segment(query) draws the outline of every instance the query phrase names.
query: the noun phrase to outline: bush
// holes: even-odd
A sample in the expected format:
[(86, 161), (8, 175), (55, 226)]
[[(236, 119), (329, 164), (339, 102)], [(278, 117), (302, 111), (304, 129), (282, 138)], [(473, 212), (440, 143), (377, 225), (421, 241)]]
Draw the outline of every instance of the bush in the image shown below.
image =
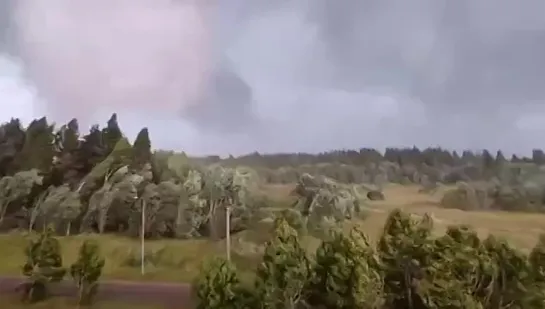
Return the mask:
[(482, 185), (471, 184), (463, 182), (458, 183), (456, 188), (445, 192), (440, 202), (441, 207), (465, 210), (484, 210), (492, 208), (492, 200), (489, 196), (488, 189), (483, 187)]
[(67, 270), (62, 267), (62, 257), (60, 244), (58, 240), (53, 237), (53, 228), (47, 228), (36, 240), (31, 240), (25, 250), (26, 261), (22, 268), (22, 273), (27, 279), (20, 288), (22, 291), (22, 299), (26, 302), (35, 302), (43, 300), (48, 297), (48, 284), (52, 282), (58, 282), (62, 280)]
[(102, 273), (102, 270), (105, 264), (105, 260), (100, 257), (100, 252), (97, 242), (86, 240), (80, 248), (77, 261), (71, 266), (70, 271), (71, 276), (78, 287), (78, 303), (82, 305), (87, 305), (91, 303), (98, 290), (98, 281)]

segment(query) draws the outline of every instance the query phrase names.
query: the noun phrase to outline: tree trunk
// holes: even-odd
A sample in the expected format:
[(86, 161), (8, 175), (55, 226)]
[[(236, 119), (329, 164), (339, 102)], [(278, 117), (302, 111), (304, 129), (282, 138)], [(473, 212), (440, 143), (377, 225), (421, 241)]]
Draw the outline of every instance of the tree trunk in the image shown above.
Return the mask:
[(0, 216), (0, 224), (4, 221), (5, 215), (7, 211), (7, 209), (10, 203), (10, 201), (6, 202), (8, 203), (2, 203), (2, 208)]

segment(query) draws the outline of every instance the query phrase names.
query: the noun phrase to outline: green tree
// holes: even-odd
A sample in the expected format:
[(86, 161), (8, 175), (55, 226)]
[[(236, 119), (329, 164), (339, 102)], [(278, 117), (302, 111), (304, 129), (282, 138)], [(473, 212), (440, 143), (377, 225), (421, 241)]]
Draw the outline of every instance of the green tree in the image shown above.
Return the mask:
[(105, 264), (105, 260), (100, 255), (100, 250), (98, 244), (94, 241), (86, 240), (79, 249), (79, 253), (77, 261), (70, 266), (70, 274), (78, 288), (78, 303), (81, 305), (87, 305), (91, 303), (98, 290), (98, 282)]
[(74, 118), (59, 130), (56, 135), (56, 141), (59, 148), (60, 152), (65, 153), (71, 153), (75, 151), (79, 148), (79, 125), (77, 119)]
[(25, 250), (26, 261), (22, 268), (22, 273), (28, 279), (21, 287), (23, 294), (23, 301), (30, 302), (34, 302), (42, 300), (46, 298), (48, 294), (48, 284), (52, 282), (59, 282), (64, 278), (66, 271), (62, 266), (62, 259), (61, 248), (58, 240), (53, 235), (53, 228), (47, 228), (37, 239), (31, 240)]
[(421, 292), (427, 307), (431, 309), (480, 309), (484, 308), (479, 299), (479, 295), (486, 295), (486, 289), (488, 285), (490, 272), (493, 268), (493, 263), (485, 251), (481, 241), (475, 231), (466, 226), (450, 226), (444, 236), (435, 239), (430, 266), (422, 283)]
[(142, 169), (146, 164), (151, 164), (152, 160), (151, 146), (151, 142), (149, 137), (149, 133), (147, 128), (142, 128), (136, 137), (133, 147), (132, 156), (132, 165), (133, 169), (138, 170)]
[(119, 126), (116, 113), (113, 113), (107, 123), (106, 127), (102, 129), (102, 139), (106, 148), (108, 153), (112, 151), (116, 145), (119, 140), (124, 136)]
[(205, 264), (193, 285), (193, 296), (196, 300), (196, 309), (246, 309), (255, 308), (253, 295), (248, 290), (243, 288), (235, 267), (228, 260), (221, 258), (215, 258)]
[(353, 229), (348, 236), (341, 231), (334, 231), (330, 238), (323, 241), (317, 250), (312, 278), (308, 287), (309, 303), (322, 306), (328, 309), (350, 309), (355, 308), (368, 309), (383, 308), (383, 280), (381, 276), (376, 255), (363, 232), (357, 229)]
[(379, 255), (384, 274), (385, 286), (385, 292), (388, 304), (395, 308), (399, 307), (408, 308), (418, 308), (422, 301), (422, 296), (420, 286), (421, 281), (424, 279), (429, 266), (433, 247), (433, 239), (431, 238), (432, 226), (431, 218), (427, 216), (421, 219), (416, 219), (398, 209), (391, 212), (388, 217), (385, 224), (383, 233), (377, 244), (377, 251)]
[(17, 162), (18, 170), (24, 170), (37, 169), (43, 172), (49, 172), (52, 166), (55, 151), (54, 148), (54, 142), (53, 125), (49, 125), (46, 118), (44, 117), (30, 123), (26, 131), (24, 144), (17, 158)]
[(17, 163), (15, 159), (24, 145), (25, 139), (25, 132), (21, 124), (20, 120), (16, 118), (12, 118), (10, 121), (0, 126), (0, 144), (2, 148), (2, 151), (0, 155), (0, 176), (11, 175), (18, 171), (18, 167), (13, 163)]
[(255, 286), (258, 299), (263, 309), (296, 309), (304, 300), (304, 288), (310, 278), (311, 271), (310, 267), (310, 263), (305, 250), (300, 244), (297, 233), (284, 219), (280, 218), (275, 221), (275, 232), (272, 240), (266, 244), (263, 260), (257, 271)]
[[(6, 176), (0, 179), (0, 222), (2, 222), (9, 213), (19, 210), (27, 203), (30, 195), (35, 187), (42, 185), (43, 177), (39, 175), (38, 170), (34, 169), (27, 171), (22, 171), (17, 173), (13, 176)], [(19, 209), (14, 209), (10, 206), (15, 206)], [(11, 210), (8, 212), (8, 207)]]
[[(525, 308), (526, 302), (529, 298), (528, 290), (534, 287), (535, 282), (529, 280), (530, 276), (531, 266), (527, 255), (511, 246), (503, 239), (499, 239), (491, 235), (484, 240), (483, 244), (493, 263), (491, 269), (490, 284), (487, 289), (487, 295), (481, 299), (485, 309), (505, 308)], [(545, 299), (541, 299), (542, 303)]]
[(124, 136), (118, 140), (110, 154), (106, 159), (107, 160), (111, 158), (112, 162), (110, 166), (110, 171), (115, 171), (121, 167), (129, 165), (132, 159), (132, 147), (129, 142)]
[(63, 125), (56, 133), (55, 138), (55, 151), (54, 164), (51, 173), (51, 184), (58, 185), (65, 183), (69, 183), (73, 186), (81, 179), (82, 175), (80, 170), (82, 166), (78, 157), (78, 153), (80, 149), (79, 130), (77, 119), (72, 119), (67, 125)]
[(545, 235), (540, 235), (538, 242), (532, 250), (529, 255), (530, 272), (531, 276), (531, 281), (528, 295), (525, 300), (528, 308), (532, 308), (541, 309), (545, 308)]

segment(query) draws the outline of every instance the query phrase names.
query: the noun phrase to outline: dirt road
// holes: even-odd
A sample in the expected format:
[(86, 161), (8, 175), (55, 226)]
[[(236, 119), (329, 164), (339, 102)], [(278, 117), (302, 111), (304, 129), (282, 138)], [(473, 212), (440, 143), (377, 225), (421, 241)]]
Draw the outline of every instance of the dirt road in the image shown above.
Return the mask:
[[(182, 309), (191, 308), (190, 285), (186, 284), (166, 283), (140, 282), (120, 281), (105, 281), (100, 283), (100, 287), (97, 297), (97, 301), (113, 300), (134, 303), (148, 303), (163, 306), (167, 309)], [(65, 281), (51, 285), (51, 293), (55, 296), (73, 297), (78, 294), (76, 288), (72, 282)], [(3, 294), (15, 293), (16, 288), (25, 280), (20, 277), (8, 277), (2, 276), (0, 279), (0, 295)]]

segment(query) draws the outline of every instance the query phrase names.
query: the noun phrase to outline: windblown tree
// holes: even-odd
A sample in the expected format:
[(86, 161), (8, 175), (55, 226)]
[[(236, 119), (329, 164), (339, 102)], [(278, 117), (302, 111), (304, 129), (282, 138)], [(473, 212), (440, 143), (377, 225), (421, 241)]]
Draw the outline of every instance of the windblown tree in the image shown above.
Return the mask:
[(43, 177), (39, 175), (38, 171), (35, 169), (19, 172), (12, 176), (6, 176), (0, 179), (0, 222), (2, 222), (7, 214), (14, 213), (20, 210), (30, 202), (29, 198), (34, 187), (42, 184)]
[(143, 176), (128, 173), (126, 168), (121, 168), (111, 174), (106, 176), (103, 184), (98, 190), (94, 192), (90, 199), (88, 208), (82, 220), (81, 229), (89, 231), (95, 226), (99, 233), (104, 233), (109, 225), (117, 231), (123, 226), (128, 227), (129, 218), (132, 216), (131, 211), (133, 205), (138, 199), (138, 187), (144, 180)]
[(137, 135), (135, 141), (133, 145), (131, 166), (134, 170), (138, 171), (142, 169), (147, 164), (151, 164), (152, 160), (151, 146), (151, 142), (149, 137), (149, 133), (147, 128), (143, 128)]
[(83, 305), (90, 305), (92, 302), (98, 291), (99, 279), (101, 277), (103, 268), (105, 264), (105, 260), (100, 255), (100, 251), (98, 243), (88, 240), (86, 240), (80, 248), (77, 261), (70, 266), (70, 274), (78, 288), (78, 304)]
[(81, 213), (82, 207), (79, 194), (71, 189), (68, 184), (57, 187), (51, 186), (38, 201), (31, 211), (31, 215), (29, 229), (33, 229), (38, 219), (42, 228), (49, 226), (55, 227), (57, 231), (64, 231), (65, 235), (69, 235), (72, 229), (72, 225)]
[(347, 219), (353, 218), (360, 213), (360, 202), (357, 196), (353, 192), (353, 190), (345, 188), (332, 180), (325, 177), (315, 177), (308, 174), (302, 174), (292, 194), (298, 197), (295, 206), (307, 220), (307, 230), (317, 232), (336, 227), (340, 223)]
[(48, 124), (47, 119), (44, 117), (31, 122), (26, 131), (24, 144), (20, 152), (17, 157), (16, 162), (18, 170), (27, 170), (36, 169), (43, 172), (49, 172), (53, 163), (53, 158), (55, 153), (54, 148), (54, 133), (53, 135), (54, 126)]
[(175, 235), (176, 231), (176, 221), (179, 203), (181, 194), (182, 186), (171, 181), (164, 181), (157, 185), (153, 183), (147, 183), (138, 201), (133, 204), (133, 210), (131, 216), (131, 220), (129, 224), (133, 235), (139, 235), (141, 230), (141, 221), (143, 206), (145, 206), (145, 224), (144, 231), (146, 237), (157, 237), (163, 235)]
[(119, 126), (116, 113), (113, 113), (107, 123), (106, 127), (102, 129), (102, 139), (108, 151), (108, 153), (112, 151), (116, 145), (119, 140), (124, 136)]
[(300, 308), (305, 298), (304, 294), (307, 283), (311, 277), (311, 265), (308, 257), (297, 236), (297, 232), (289, 226), (286, 221), (280, 219), (275, 222), (275, 232), (272, 240), (267, 242), (262, 262), (258, 268), (256, 274), (255, 288), (259, 301), (263, 304), (261, 308), (274, 309), (293, 309)]
[(19, 120), (20, 119), (11, 119), (10, 121), (0, 126), (0, 177), (8, 175), (12, 175), (17, 171), (17, 167), (13, 163), (24, 145), (25, 139), (25, 132)]
[(86, 175), (82, 171), (83, 168), (80, 156), (79, 125), (78, 125), (77, 119), (72, 119), (68, 124), (61, 127), (57, 132), (55, 138), (55, 151), (54, 164), (51, 177), (51, 183), (54, 185), (60, 185), (66, 183), (70, 184), (72, 186), (77, 186), (78, 182)]
[(107, 148), (104, 142), (101, 130), (99, 129), (98, 125), (93, 125), (90, 129), (89, 133), (87, 135), (83, 136), (78, 153), (78, 158), (81, 165), (81, 169), (87, 172), (91, 171), (94, 166), (106, 158), (109, 153)]
[(341, 309), (358, 308), (365, 308), (374, 309), (383, 308), (384, 297), (383, 292), (383, 279), (379, 270), (377, 256), (367, 238), (360, 230), (354, 229), (348, 234), (335, 230), (329, 239), (323, 241), (316, 251), (315, 260), (312, 271), (312, 275), (306, 288), (308, 289), (307, 296), (310, 303), (317, 306), (322, 305), (326, 308), (337, 308)]
[(21, 287), (23, 294), (23, 301), (36, 302), (45, 299), (48, 295), (48, 288), (50, 283), (58, 282), (62, 280), (66, 273), (66, 269), (63, 266), (62, 254), (59, 241), (54, 237), (52, 229), (47, 229), (36, 239), (31, 240), (25, 250), (26, 260), (22, 268), (22, 273), (27, 279)]

